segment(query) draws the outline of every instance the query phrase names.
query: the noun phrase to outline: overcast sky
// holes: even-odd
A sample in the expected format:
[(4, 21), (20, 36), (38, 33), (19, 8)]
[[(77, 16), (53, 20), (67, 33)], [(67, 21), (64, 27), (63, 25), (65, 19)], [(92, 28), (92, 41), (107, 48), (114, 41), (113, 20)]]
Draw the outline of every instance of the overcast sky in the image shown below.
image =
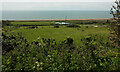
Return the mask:
[(106, 11), (110, 10), (111, 7), (114, 2), (114, 0), (2, 0), (2, 10), (92, 10), (101, 11), (105, 10)]

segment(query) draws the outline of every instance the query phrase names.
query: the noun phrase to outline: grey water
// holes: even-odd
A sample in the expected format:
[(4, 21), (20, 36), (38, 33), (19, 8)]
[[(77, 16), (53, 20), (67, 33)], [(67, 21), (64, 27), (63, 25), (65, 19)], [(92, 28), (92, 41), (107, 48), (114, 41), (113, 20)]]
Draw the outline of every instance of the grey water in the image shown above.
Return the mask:
[(87, 19), (102, 18), (112, 18), (112, 14), (111, 16), (109, 11), (76, 11), (72, 10), (74, 11), (2, 11), (2, 20), (25, 20), (40, 19)]

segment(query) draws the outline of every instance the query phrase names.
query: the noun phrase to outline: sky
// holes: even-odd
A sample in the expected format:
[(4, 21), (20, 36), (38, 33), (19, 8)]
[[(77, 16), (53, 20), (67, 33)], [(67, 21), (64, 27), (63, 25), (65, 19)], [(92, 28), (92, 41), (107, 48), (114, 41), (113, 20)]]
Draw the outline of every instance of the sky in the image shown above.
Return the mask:
[(1, 0), (2, 4), (2, 10), (88, 10), (103, 11), (109, 11), (111, 7), (114, 2), (114, 0)]

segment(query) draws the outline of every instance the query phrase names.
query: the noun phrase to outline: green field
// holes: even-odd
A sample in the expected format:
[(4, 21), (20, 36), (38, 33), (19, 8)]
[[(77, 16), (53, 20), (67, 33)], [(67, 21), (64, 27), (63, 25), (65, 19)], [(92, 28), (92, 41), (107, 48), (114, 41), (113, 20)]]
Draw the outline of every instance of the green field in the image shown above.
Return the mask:
[(75, 42), (73, 42), (79, 44), (80, 42), (80, 40), (81, 38), (90, 34), (94, 34), (95, 36), (95, 34), (100, 35), (106, 37), (106, 41), (107, 39), (107, 37), (109, 33), (109, 31), (107, 27), (90, 27), (86, 28), (85, 26), (81, 26), (81, 28), (69, 28), (65, 26), (60, 26), (60, 28), (54, 28), (54, 26), (38, 26), (38, 28), (36, 29), (32, 29), (25, 26), (24, 27), (16, 28), (7, 28), (12, 30), (10, 32), (18, 33), (22, 33), (23, 36), (30, 42), (37, 40), (39, 38), (47, 38), (45, 39), (49, 38), (56, 39), (57, 42), (61, 41), (68, 37), (69, 37), (73, 38)]
[(25, 25), (51, 25), (55, 22), (12, 22), (10, 23), (14, 26)]
[(117, 57), (119, 53), (118, 52), (117, 48), (114, 48), (116, 47), (110, 45), (109, 40), (109, 35), (108, 24), (105, 23), (101, 21), (96, 23), (97, 22), (89, 21), (72, 21), (68, 22), (71, 24), (67, 25), (56, 25), (55, 22), (14, 22), (4, 23), (2, 29), (3, 35), (3, 43), (2, 41), (3, 47), (3, 61), (2, 66), (3, 70), (22, 70), (20, 69), (27, 70), (48, 70), (52, 71), (61, 70), (79, 70), (83, 71), (86, 70), (100, 71), (117, 70), (118, 68), (118, 61), (119, 57)]
[(75, 21), (70, 20), (72, 21), (69, 21), (65, 20), (67, 21), (64, 20), (62, 21), (11, 21), (10, 24), (12, 24), (14, 26), (27, 25), (33, 25), (42, 26), (55, 25), (55, 22), (66, 22), (72, 24), (77, 24), (86, 25), (84, 24), (93, 25), (108, 25), (108, 24), (107, 20), (85, 20), (77, 21), (73, 20)]
[[(92, 19), (68, 19), (66, 15), (64, 19), (54, 19), (34, 20), (2, 20), (2, 34), (0, 37), (0, 44), (2, 44), (2, 51), (0, 55), (0, 61), (2, 61), (0, 64), (0, 71), (18, 71), (33, 71), (37, 72), (41, 71), (46, 72), (50, 71), (55, 72), (68, 72), (66, 71), (75, 72), (120, 72), (120, 31), (119, 33), (120, 27), (120, 1), (116, 0), (115, 2), (116, 6), (113, 5), (111, 9), (110, 8), (110, 13), (113, 17), (103, 19), (106, 16), (100, 17), (96, 16), (97, 19), (95, 19), (93, 13), (95, 12), (90, 12), (92, 17), (92, 15), (93, 15)], [(85, 16), (86, 18), (87, 14), (87, 12)], [(11, 18), (15, 18), (13, 17), (11, 16)], [(30, 15), (31, 13), (27, 14)]]

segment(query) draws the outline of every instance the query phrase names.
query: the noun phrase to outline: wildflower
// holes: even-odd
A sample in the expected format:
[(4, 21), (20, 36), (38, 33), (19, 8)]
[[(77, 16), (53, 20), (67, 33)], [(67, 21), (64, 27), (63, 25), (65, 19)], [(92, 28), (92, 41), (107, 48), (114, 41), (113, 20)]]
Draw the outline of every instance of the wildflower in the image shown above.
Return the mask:
[(35, 68), (35, 66), (32, 67)]
[(42, 62), (39, 64), (42, 65), (44, 63)]
[(67, 36), (67, 38), (70, 38), (70, 36)]
[(41, 37), (38, 37), (38, 41), (40, 38)]
[(38, 62), (37, 64), (38, 68), (40, 65)]
[(41, 43), (37, 44), (40, 46), (41, 46)]
[(41, 68), (40, 66), (40, 70), (43, 70), (42, 66)]
[(51, 55), (48, 55), (48, 57), (51, 57)]
[(38, 64), (38, 61), (35, 62)]

